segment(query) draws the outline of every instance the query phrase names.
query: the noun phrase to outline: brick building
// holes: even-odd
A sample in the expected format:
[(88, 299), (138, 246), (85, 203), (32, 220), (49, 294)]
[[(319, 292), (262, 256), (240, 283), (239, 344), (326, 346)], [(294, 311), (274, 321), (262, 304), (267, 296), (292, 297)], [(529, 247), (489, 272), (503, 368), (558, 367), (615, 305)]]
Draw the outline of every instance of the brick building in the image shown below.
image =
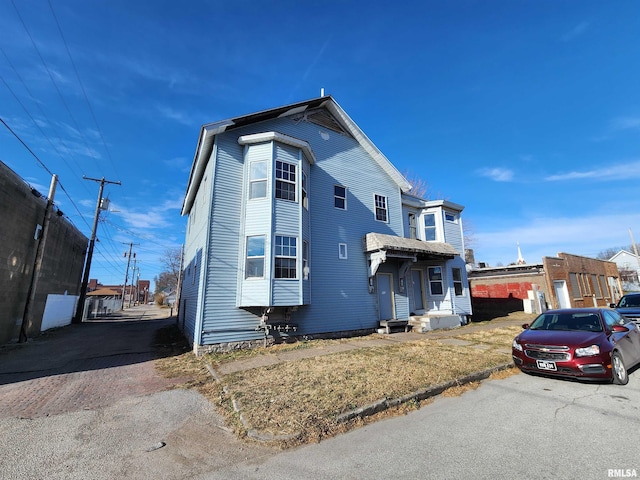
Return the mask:
[(500, 267), (478, 268), (470, 272), (469, 279), (475, 318), (521, 310), (537, 311), (556, 308), (605, 306), (618, 300), (622, 294), (622, 286), (616, 263), (564, 253), (559, 253), (554, 257), (544, 257), (541, 263), (533, 264), (519, 264)]
[[(127, 284), (125, 295), (125, 307), (130, 304), (139, 303), (146, 303), (153, 300), (153, 296), (150, 290), (150, 280), (139, 280), (134, 284)], [(115, 285), (106, 285), (102, 284), (96, 279), (90, 279), (87, 285), (87, 292), (93, 292), (99, 289), (106, 289), (118, 292), (122, 295), (123, 289), (123, 284)]]

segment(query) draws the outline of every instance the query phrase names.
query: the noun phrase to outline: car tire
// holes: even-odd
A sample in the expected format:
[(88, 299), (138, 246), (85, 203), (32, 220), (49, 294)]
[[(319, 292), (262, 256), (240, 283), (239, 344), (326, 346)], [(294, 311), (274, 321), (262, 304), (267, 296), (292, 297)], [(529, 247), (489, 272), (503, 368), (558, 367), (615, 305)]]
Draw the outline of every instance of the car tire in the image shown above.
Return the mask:
[(622, 357), (619, 352), (613, 352), (611, 357), (612, 363), (612, 367), (613, 383), (619, 385), (626, 385), (629, 380), (628, 373), (623, 361)]

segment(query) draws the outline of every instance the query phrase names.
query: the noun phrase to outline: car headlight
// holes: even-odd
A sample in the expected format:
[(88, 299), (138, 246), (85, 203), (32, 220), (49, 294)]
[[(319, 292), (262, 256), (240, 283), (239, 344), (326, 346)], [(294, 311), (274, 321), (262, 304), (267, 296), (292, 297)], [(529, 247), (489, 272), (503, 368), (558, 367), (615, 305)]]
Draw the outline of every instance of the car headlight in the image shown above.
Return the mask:
[(518, 343), (516, 339), (514, 339), (512, 343), (512, 347), (517, 350), (521, 352), (523, 351), (523, 350), (522, 346)]
[(598, 345), (592, 345), (587, 347), (577, 348), (575, 351), (575, 356), (577, 357), (590, 356), (594, 356), (599, 354), (600, 353), (600, 349)]

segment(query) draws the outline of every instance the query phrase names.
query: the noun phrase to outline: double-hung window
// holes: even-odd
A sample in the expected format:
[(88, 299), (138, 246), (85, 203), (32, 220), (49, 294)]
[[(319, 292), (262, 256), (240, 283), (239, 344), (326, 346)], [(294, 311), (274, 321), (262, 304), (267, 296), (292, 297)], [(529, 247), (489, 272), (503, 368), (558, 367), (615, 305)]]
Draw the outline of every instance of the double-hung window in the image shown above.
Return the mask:
[(454, 291), (456, 296), (462, 296), (464, 292), (463, 284), (462, 279), (462, 270), (459, 268), (452, 268), (452, 272)]
[(250, 163), (250, 177), (249, 181), (250, 185), (249, 190), (249, 198), (253, 199), (256, 198), (262, 198), (266, 197), (267, 187), (267, 161), (261, 160), (263, 161), (255, 161)]
[(388, 221), (387, 200), (386, 196), (379, 195), (375, 194), (375, 218), (377, 221), (386, 222)]
[(428, 267), (428, 272), (430, 291), (432, 295), (443, 295), (443, 282), (442, 267), (437, 267)]
[(436, 241), (436, 231), (435, 214), (431, 213), (424, 214), (424, 221), (425, 227), (424, 231), (425, 237), (425, 241)]
[(275, 278), (280, 278), (293, 279), (297, 278), (297, 270), (296, 266), (297, 254), (297, 241), (296, 237), (280, 236), (275, 236)]
[(247, 239), (247, 244), (246, 248), (247, 250), (245, 266), (245, 278), (262, 278), (264, 275), (264, 262), (265, 240), (265, 236), (249, 236)]
[(276, 198), (294, 201), (296, 200), (296, 165), (281, 161), (276, 160), (276, 166), (275, 173), (276, 181), (275, 194)]
[(334, 207), (339, 209), (346, 210), (346, 199), (347, 201), (346, 194), (347, 190), (346, 187), (338, 185), (334, 185)]

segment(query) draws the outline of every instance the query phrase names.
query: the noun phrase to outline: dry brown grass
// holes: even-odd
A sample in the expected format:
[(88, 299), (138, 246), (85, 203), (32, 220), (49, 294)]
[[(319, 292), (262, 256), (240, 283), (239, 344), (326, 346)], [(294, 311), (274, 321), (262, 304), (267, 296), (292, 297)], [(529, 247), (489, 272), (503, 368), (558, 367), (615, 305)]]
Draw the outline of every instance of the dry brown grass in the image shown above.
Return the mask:
[[(518, 325), (479, 331), (462, 328), (451, 337), (464, 341), (464, 345), (453, 345), (434, 339), (428, 339), (388, 346), (355, 348), (348, 351), (309, 358), (293, 359), (264, 367), (260, 367), (221, 376), (221, 383), (215, 382), (207, 369), (207, 364), (216, 366), (261, 355), (287, 357), (284, 353), (313, 347), (323, 349), (344, 342), (352, 343), (367, 339), (322, 340), (272, 346), (266, 349), (247, 350), (196, 357), (191, 352), (164, 358), (158, 362), (158, 368), (168, 376), (189, 378), (184, 387), (197, 389), (218, 406), (236, 432), (243, 437), (251, 430), (273, 436), (274, 443), (283, 447), (316, 441), (387, 416), (404, 414), (421, 406), (421, 402), (413, 400), (367, 418), (343, 422), (338, 421), (339, 415), (384, 399), (394, 399), (480, 371), (511, 362), (510, 347), (513, 338), (521, 329)], [(450, 389), (445, 395), (460, 395), (479, 386), (478, 382)], [(495, 373), (492, 378), (503, 378), (512, 371)]]

